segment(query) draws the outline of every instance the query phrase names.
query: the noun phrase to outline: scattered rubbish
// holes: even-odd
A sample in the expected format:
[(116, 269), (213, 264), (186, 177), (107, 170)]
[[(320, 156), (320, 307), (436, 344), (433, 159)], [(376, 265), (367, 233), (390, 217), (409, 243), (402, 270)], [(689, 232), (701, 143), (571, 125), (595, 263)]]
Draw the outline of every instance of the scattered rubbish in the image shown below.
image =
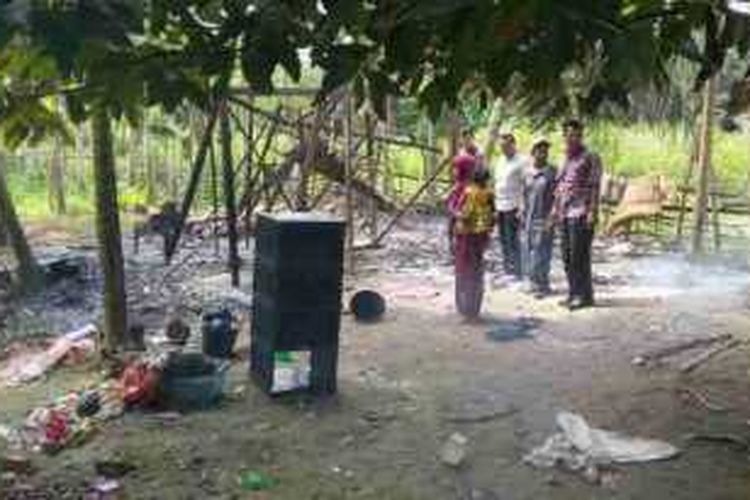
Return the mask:
[(121, 490), (121, 483), (115, 479), (98, 478), (92, 485), (88, 493), (85, 498), (87, 500), (113, 500), (117, 497), (114, 495)]
[(569, 471), (579, 473), (590, 482), (600, 482), (602, 470), (609, 465), (655, 461), (670, 459), (678, 455), (679, 450), (667, 442), (629, 437), (613, 432), (590, 427), (584, 418), (576, 413), (562, 412), (557, 414), (557, 424), (561, 432), (551, 435), (542, 446), (534, 449), (523, 458), (524, 463), (540, 468), (551, 468), (560, 466)]
[(2, 456), (0, 456), (0, 472), (9, 472), (17, 475), (25, 475), (27, 476), (33, 474), (35, 470), (32, 462), (30, 458), (26, 456), (18, 454), (9, 453)]
[(384, 297), (377, 292), (370, 290), (365, 290), (355, 293), (350, 302), (349, 307), (356, 320), (364, 322), (372, 322), (380, 320), (385, 312), (386, 306)]
[(135, 323), (128, 327), (125, 339), (125, 351), (134, 351), (141, 352), (146, 350), (145, 337), (146, 333), (145, 326), (141, 324)]
[(243, 384), (244, 385), (239, 385), (233, 388), (229, 394), (229, 398), (230, 397), (235, 400), (239, 400), (243, 398), (247, 392), (247, 386)]
[(79, 399), (76, 409), (76, 413), (81, 417), (90, 417), (98, 413), (101, 408), (101, 398), (98, 392), (94, 391), (86, 391)]
[(150, 415), (153, 419), (159, 422), (164, 423), (173, 423), (181, 419), (184, 416), (178, 412), (160, 412), (156, 413)]
[(101, 460), (96, 462), (95, 467), (96, 473), (103, 478), (112, 479), (119, 479), (124, 477), (137, 469), (135, 465), (127, 461), (116, 459), (110, 460)]
[(232, 357), (232, 355), (237, 335), (237, 331), (233, 326), (233, 319), (230, 311), (225, 308), (215, 312), (205, 314), (202, 319), (202, 330), (203, 352), (207, 356), (224, 359)]
[(495, 342), (508, 342), (518, 340), (534, 338), (530, 332), (538, 328), (541, 323), (540, 319), (529, 317), (522, 317), (516, 319), (504, 321), (499, 321), (493, 322), (492, 328), (486, 333), (488, 339)]
[(206, 409), (214, 405), (223, 397), (227, 371), (230, 365), (227, 361), (218, 362), (199, 353), (186, 353), (172, 355), (163, 368), (161, 379), (161, 390), (164, 396), (166, 405), (182, 410), (191, 410)]
[(511, 416), (518, 412), (517, 408), (510, 407), (508, 408), (492, 411), (469, 413), (461, 415), (453, 415), (445, 418), (446, 421), (452, 423), (483, 423)]
[(736, 338), (723, 344), (716, 346), (710, 348), (697, 355), (693, 358), (687, 361), (680, 366), (680, 372), (684, 374), (689, 373), (693, 371), (716, 356), (720, 354), (735, 348), (744, 343)]
[(739, 436), (731, 434), (691, 434), (686, 437), (686, 441), (691, 442), (698, 442), (715, 443), (733, 445), (739, 451), (744, 452), (750, 450), (750, 441)]
[(729, 411), (729, 409), (723, 406), (718, 405), (710, 401), (707, 396), (691, 388), (679, 388), (678, 392), (682, 395), (685, 400), (691, 400), (697, 402), (701, 406), (706, 409), (713, 412), (721, 413)]
[(644, 366), (649, 364), (658, 362), (665, 358), (674, 356), (688, 350), (695, 349), (699, 347), (706, 347), (714, 344), (718, 342), (724, 342), (732, 339), (732, 334), (724, 334), (697, 338), (691, 340), (660, 348), (638, 356), (632, 359), (632, 364), (638, 366)]
[(88, 325), (80, 329), (68, 333), (56, 339), (49, 348), (42, 352), (35, 352), (14, 358), (11, 358), (6, 366), (0, 370), (0, 387), (14, 387), (38, 379), (58, 364), (67, 356), (76, 350), (94, 353), (95, 345), (92, 339), (97, 331), (95, 325)]
[(159, 379), (158, 369), (147, 362), (139, 360), (135, 360), (126, 366), (120, 377), (120, 383), (123, 389), (123, 400), (126, 405), (131, 406), (149, 406), (157, 401), (157, 395)]
[(473, 488), (464, 496), (464, 500), (498, 500), (501, 498), (495, 492), (487, 489)]
[(309, 380), (310, 372), (309, 368), (304, 367), (286, 366), (277, 366), (274, 370), (273, 386), (271, 390), (272, 394), (284, 393), (307, 388), (309, 387)]
[(465, 461), (467, 453), (468, 439), (463, 435), (459, 433), (453, 433), (450, 437), (444, 444), (440, 452), (440, 460), (446, 465), (452, 467), (458, 467)]
[[(67, 394), (47, 405), (32, 409), (22, 423), (16, 427), (3, 427), (2, 437), (8, 444), (11, 449), (54, 453), (64, 448), (83, 445), (96, 434), (101, 423), (120, 416), (123, 412), (123, 393), (119, 385), (107, 381), (96, 387)], [(91, 407), (83, 414), (78, 410), (83, 406), (89, 406), (95, 392), (99, 407), (95, 413)]]
[(271, 389), (271, 394), (277, 394), (310, 388), (310, 353), (302, 351), (297, 352), (281, 351), (274, 352), (275, 363), (273, 381), (273, 385)]
[(165, 335), (169, 342), (177, 346), (184, 346), (189, 338), (191, 333), (189, 326), (182, 320), (178, 317), (174, 317), (168, 321), (165, 330)]
[(444, 421), (451, 423), (466, 424), (487, 422), (508, 417), (515, 414), (519, 411), (507, 394), (500, 394), (488, 389), (468, 388), (459, 395), (452, 396), (440, 409)]
[(271, 489), (277, 484), (277, 480), (263, 472), (257, 471), (246, 471), (241, 474), (239, 478), (239, 483), (241, 488), (246, 491), (259, 491)]

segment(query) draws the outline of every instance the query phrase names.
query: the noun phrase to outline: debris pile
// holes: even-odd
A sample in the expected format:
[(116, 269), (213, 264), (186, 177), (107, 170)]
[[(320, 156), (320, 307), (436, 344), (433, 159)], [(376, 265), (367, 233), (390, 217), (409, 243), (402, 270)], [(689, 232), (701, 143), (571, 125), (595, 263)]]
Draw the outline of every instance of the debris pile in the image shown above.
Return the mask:
[(33, 381), (41, 377), (68, 357), (79, 359), (84, 358), (95, 351), (95, 344), (94, 337), (97, 331), (95, 325), (89, 325), (68, 333), (58, 338), (45, 349), (41, 351), (34, 350), (20, 355), (10, 356), (4, 366), (0, 367), (0, 387), (12, 387)]
[(544, 444), (534, 449), (523, 458), (523, 462), (538, 468), (545, 469), (560, 467), (567, 471), (580, 474), (589, 481), (597, 484), (601, 482), (604, 470), (612, 465), (656, 461), (671, 459), (679, 454), (679, 450), (670, 444), (662, 441), (630, 437), (615, 432), (592, 428), (583, 417), (574, 413), (560, 412), (556, 419), (560, 431), (547, 439)]

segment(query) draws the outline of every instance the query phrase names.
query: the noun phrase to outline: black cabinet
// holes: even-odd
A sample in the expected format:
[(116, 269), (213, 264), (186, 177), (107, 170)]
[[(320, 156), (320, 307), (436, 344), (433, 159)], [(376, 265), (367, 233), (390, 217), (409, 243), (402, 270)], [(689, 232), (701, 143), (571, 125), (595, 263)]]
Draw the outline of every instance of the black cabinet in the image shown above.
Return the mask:
[(267, 392), (272, 389), (275, 351), (310, 351), (310, 389), (317, 393), (335, 393), (338, 350), (338, 338), (340, 325), (345, 225), (341, 220), (325, 214), (303, 213), (276, 214), (260, 214), (257, 222), (253, 290), (253, 306), (251, 350), (251, 373)]

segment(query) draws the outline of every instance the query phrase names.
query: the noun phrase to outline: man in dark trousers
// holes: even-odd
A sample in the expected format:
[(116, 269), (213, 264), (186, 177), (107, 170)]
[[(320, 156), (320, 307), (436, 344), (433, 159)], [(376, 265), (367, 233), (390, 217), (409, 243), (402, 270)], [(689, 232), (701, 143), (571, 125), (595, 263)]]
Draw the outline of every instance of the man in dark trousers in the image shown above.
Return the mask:
[(554, 214), (561, 227), (562, 253), (568, 284), (568, 297), (563, 304), (573, 310), (594, 306), (591, 261), (591, 249), (597, 216), (601, 174), (602, 169), (600, 157), (587, 149), (583, 142), (584, 128), (582, 122), (572, 119), (564, 122), (563, 129), (565, 144), (565, 159), (561, 169), (556, 192)]
[(503, 269), (506, 277), (516, 281), (521, 279), (522, 274), (519, 230), (520, 220), (520, 209), (523, 199), (524, 179), (528, 166), (528, 159), (518, 152), (515, 137), (510, 131), (505, 131), (500, 134), (501, 141), (502, 155), (495, 167), (495, 199), (497, 214), (497, 220), (503, 259)]
[(544, 138), (537, 138), (532, 145), (531, 155), (533, 159), (532, 167), (527, 171), (524, 186), (523, 221), (523, 241), (524, 259), (526, 270), (531, 286), (531, 292), (537, 298), (542, 298), (550, 293), (549, 277), (554, 238), (554, 231), (551, 219), (557, 175), (557, 169), (548, 162), (548, 157), (550, 142)]

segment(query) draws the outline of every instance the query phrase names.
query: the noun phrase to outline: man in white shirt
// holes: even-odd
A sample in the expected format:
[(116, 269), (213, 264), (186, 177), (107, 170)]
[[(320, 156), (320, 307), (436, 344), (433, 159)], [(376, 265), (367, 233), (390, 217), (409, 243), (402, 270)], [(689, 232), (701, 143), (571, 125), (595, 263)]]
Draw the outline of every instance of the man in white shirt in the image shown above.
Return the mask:
[(525, 157), (518, 153), (515, 136), (510, 132), (504, 132), (500, 134), (502, 154), (495, 168), (495, 200), (499, 233), (502, 250), (504, 274), (519, 280), (522, 274), (519, 230), (520, 220), (520, 212), (524, 189), (524, 179), (529, 161)]

